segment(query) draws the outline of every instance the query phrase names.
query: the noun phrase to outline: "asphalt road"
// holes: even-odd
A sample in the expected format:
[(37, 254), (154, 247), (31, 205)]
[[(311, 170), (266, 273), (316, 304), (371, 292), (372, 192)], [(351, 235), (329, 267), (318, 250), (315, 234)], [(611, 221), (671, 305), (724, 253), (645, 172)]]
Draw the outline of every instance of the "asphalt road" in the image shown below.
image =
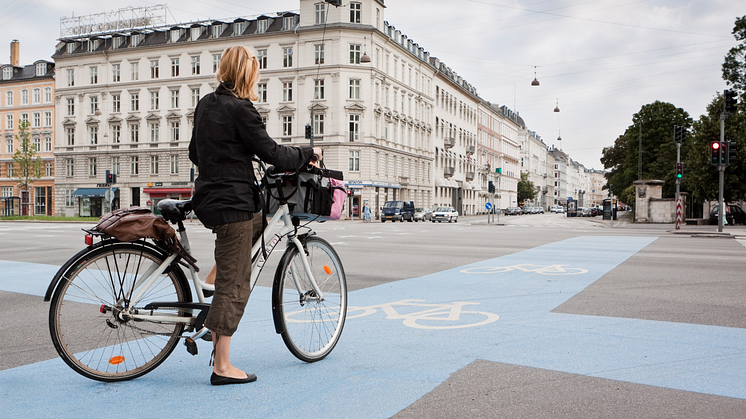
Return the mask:
[[(339, 346), (327, 360), (309, 365), (293, 363), (278, 336), (256, 330), (264, 326), (261, 316), (270, 317), (267, 297), (258, 291), (252, 298), (246, 318), (235, 338), (236, 352), (247, 351), (252, 354), (236, 359), (261, 378), (253, 387), (216, 392), (206, 385), (209, 372), (202, 350), (196, 361), (179, 349), (159, 369), (133, 382), (105, 385), (80, 378), (60, 361), (50, 341), (47, 323), (49, 305), (40, 299), (55, 268), (83, 246), (82, 224), (0, 222), (0, 334), (0, 395), (19, 417), (94, 417), (111, 412), (105, 401), (79, 403), (83, 395), (131, 393), (133, 399), (166, 400), (178, 392), (207, 392), (217, 398), (180, 399), (177, 405), (164, 404), (163, 414), (181, 413), (189, 417), (215, 412), (252, 417), (318, 417), (480, 417), (553, 418), (606, 417), (746, 418), (746, 282), (742, 281), (746, 263), (746, 227), (727, 227), (724, 235), (713, 234), (715, 227), (695, 226), (676, 233), (671, 225), (634, 225), (590, 219), (571, 219), (555, 214), (512, 217), (500, 217), (500, 225), (486, 224), (486, 217), (464, 217), (456, 224), (328, 222), (313, 228), (335, 246), (344, 263), (353, 306), (378, 307), (377, 315), (349, 319)], [(492, 313), (500, 319), (478, 328), (463, 324), (450, 333), (416, 329), (383, 316), (384, 304), (416, 299), (442, 303), (465, 302), (464, 313)], [(205, 273), (212, 265), (212, 234), (198, 223), (187, 224), (195, 256)], [(318, 381), (301, 397), (281, 397), (277, 394), (309, 373)], [(542, 275), (541, 267), (550, 264), (587, 271), (571, 276)], [(158, 414), (155, 406), (134, 404), (127, 414)], [(513, 269), (501, 276), (471, 274), (496, 267)], [(266, 286), (273, 273), (268, 267), (259, 284)], [(276, 251), (267, 266), (274, 266), (280, 255)], [(220, 403), (235, 398), (242, 402)]]

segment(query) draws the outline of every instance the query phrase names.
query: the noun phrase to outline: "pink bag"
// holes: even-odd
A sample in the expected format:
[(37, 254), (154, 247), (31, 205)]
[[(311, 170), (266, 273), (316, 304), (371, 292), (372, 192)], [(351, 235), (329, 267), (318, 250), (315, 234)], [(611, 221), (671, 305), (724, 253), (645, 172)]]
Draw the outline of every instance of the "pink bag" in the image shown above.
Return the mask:
[(332, 191), (333, 204), (332, 205), (330, 215), (326, 218), (333, 220), (337, 220), (341, 218), (342, 211), (344, 206), (344, 202), (347, 194), (344, 186), (344, 182), (333, 178), (328, 178), (329, 183), (328, 186)]

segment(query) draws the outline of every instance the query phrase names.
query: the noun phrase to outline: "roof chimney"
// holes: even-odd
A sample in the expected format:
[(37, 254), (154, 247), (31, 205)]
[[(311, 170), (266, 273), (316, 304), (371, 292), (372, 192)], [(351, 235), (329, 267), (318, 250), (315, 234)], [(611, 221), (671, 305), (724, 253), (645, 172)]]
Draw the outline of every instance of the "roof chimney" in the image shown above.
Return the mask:
[(19, 65), (19, 60), (20, 44), (18, 40), (13, 40), (10, 47), (11, 52), (10, 61), (10, 65), (18, 67)]

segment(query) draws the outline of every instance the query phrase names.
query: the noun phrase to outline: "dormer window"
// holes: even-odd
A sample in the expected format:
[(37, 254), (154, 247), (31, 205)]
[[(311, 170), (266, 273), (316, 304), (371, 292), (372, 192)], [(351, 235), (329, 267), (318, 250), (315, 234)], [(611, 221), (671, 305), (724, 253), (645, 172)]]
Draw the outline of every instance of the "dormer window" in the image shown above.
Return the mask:
[(121, 46), (122, 42), (122, 37), (118, 36), (114, 36), (116, 37), (113, 37), (113, 48), (118, 48)]
[(177, 42), (181, 35), (181, 33), (180, 29), (172, 29), (170, 32), (170, 42), (173, 43)]
[(99, 48), (99, 43), (101, 42), (97, 39), (96, 39), (89, 41), (89, 52), (95, 51), (95, 50)]
[(71, 54), (74, 52), (75, 48), (75, 43), (73, 42), (69, 42), (67, 43), (66, 44), (66, 50), (67, 54)]
[(295, 21), (295, 17), (293, 16), (287, 16), (283, 18), (283, 30), (290, 30), (293, 28)]
[(131, 37), (131, 46), (134, 47), (138, 45), (142, 40), (143, 39), (143, 35), (141, 34), (132, 34)]
[(9, 66), (4, 68), (2, 74), (3, 80), (9, 80), (12, 78), (13, 74), (13, 68)]
[(217, 38), (221, 36), (225, 28), (225, 24), (216, 24), (211, 27), (211, 34), (212, 38)]
[(246, 27), (245, 28), (245, 23), (247, 22), (235, 22), (234, 24), (234, 28), (233, 35), (236, 36), (241, 35), (244, 31)]
[(265, 33), (269, 25), (269, 19), (263, 19), (257, 21), (257, 28), (256, 33)]
[(190, 31), (191, 40), (194, 41), (198, 39), (202, 34), (202, 28), (200, 27), (192, 27)]
[(36, 76), (38, 77), (46, 75), (47, 71), (47, 64), (45, 63), (37, 63), (35, 67), (36, 71)]

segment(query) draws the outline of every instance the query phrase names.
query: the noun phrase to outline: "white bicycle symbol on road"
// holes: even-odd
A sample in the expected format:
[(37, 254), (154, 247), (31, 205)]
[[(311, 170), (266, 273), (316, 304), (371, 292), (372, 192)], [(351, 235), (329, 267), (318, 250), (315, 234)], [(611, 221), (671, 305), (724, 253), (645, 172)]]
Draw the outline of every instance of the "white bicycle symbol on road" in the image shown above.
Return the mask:
[(499, 267), (477, 267), (464, 269), (460, 271), (461, 273), (476, 274), (486, 274), (507, 272), (514, 270), (518, 270), (526, 272), (533, 272), (544, 275), (571, 275), (587, 273), (588, 270), (580, 268), (567, 268), (566, 265), (559, 265), (559, 264), (544, 266), (528, 264), (520, 264), (516, 265)]
[[(380, 308), (386, 315), (386, 319), (401, 320), (405, 326), (422, 329), (451, 329), (481, 326), (498, 320), (499, 316), (493, 313), (478, 311), (466, 311), (461, 308), (467, 305), (476, 305), (480, 303), (464, 302), (455, 302), (444, 304), (426, 304), (423, 300), (410, 299), (394, 302), (364, 307), (348, 307), (347, 320), (374, 314)], [(425, 308), (418, 311), (408, 311), (413, 308)], [(399, 306), (401, 311), (407, 311), (406, 313), (401, 313), (394, 308)]]

